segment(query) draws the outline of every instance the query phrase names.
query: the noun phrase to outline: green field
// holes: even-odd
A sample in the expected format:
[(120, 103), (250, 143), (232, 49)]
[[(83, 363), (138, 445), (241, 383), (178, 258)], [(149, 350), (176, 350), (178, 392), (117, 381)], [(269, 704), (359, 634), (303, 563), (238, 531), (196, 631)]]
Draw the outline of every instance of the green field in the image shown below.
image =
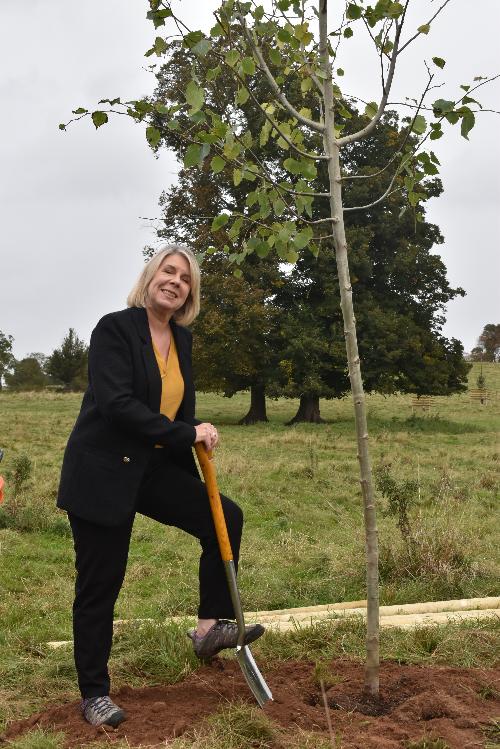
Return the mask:
[[(286, 400), (268, 402), (269, 423), (246, 427), (236, 425), (249, 406), (247, 393), (228, 399), (203, 393), (198, 399), (198, 417), (217, 424), (222, 440), (216, 459), (221, 490), (241, 504), (247, 516), (239, 580), (246, 610), (282, 608), (364, 598), (364, 539), (351, 399), (322, 402), (323, 425), (283, 426), (296, 412), (297, 401)], [(382, 603), (395, 603), (499, 595), (498, 430), (500, 410), (500, 365), (483, 365), (487, 386), (494, 396), (486, 406), (470, 400), (469, 394), (436, 399), (430, 414), (413, 416), (409, 396), (367, 397), (372, 464), (387, 464), (390, 475), (399, 482), (417, 480), (418, 494), (410, 513), (414, 547), (411, 561), (405, 553), (396, 518), (386, 514), (387, 501), (378, 493)], [(71, 639), (71, 606), (73, 583), (72, 544), (65, 515), (54, 507), (63, 450), (82, 396), (74, 394), (0, 394), (0, 445), (7, 453), (1, 468), (7, 479), (6, 499), (0, 513), (0, 734), (2, 722), (27, 712), (36, 705), (59, 694), (75, 694), (71, 654), (67, 651), (47, 652), (45, 641)], [(118, 618), (150, 617), (159, 621), (171, 614), (191, 615), (196, 609), (198, 544), (178, 531), (139, 517), (135, 525), (127, 576), (115, 613)], [(118, 639), (115, 679), (141, 682), (155, 676), (154, 658), (133, 673), (125, 671)], [(32, 475), (13, 497), (13, 470), (22, 453), (32, 461)], [(183, 669), (194, 665), (186, 647), (181, 652), (181, 666), (162, 663), (162, 675), (178, 679)], [(470, 374), (471, 387), (476, 387), (477, 367)]]

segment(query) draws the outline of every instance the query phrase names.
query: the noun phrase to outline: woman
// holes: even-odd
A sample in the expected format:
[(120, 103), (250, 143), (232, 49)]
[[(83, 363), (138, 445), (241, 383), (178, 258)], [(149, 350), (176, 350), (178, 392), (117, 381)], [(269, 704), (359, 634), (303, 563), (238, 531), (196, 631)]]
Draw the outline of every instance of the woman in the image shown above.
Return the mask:
[[(212, 450), (219, 441), (215, 426), (195, 420), (195, 397), (191, 366), (192, 337), (187, 327), (199, 313), (199, 267), (191, 249), (179, 246), (166, 246), (147, 263), (128, 298), (128, 308), (102, 317), (92, 334), (89, 350), (89, 384), (65, 452), (57, 504), (68, 513), (74, 540), (77, 572), (73, 610), (74, 652), (84, 718), (93, 725), (118, 725), (126, 715), (109, 697), (110, 683), (107, 665), (112, 643), (114, 605), (124, 578), (132, 526), (136, 512), (181, 529), (200, 539), (202, 549), (199, 571), (200, 598), (197, 628), (189, 633), (197, 657), (210, 658), (222, 649), (237, 645), (237, 627), (212, 520), (205, 487), (199, 478), (191, 448), (199, 441)], [(237, 563), (243, 521), (241, 509), (227, 497), (221, 497), (233, 551)], [(260, 624), (246, 627), (246, 643), (252, 642), (265, 631)]]

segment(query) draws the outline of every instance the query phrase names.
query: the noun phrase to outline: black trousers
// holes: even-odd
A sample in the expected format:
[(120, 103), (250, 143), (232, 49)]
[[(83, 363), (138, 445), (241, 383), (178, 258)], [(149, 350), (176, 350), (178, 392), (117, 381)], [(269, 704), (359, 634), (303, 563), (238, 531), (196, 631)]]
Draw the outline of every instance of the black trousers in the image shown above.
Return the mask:
[[(130, 539), (135, 513), (123, 525), (111, 527), (90, 523), (70, 513), (69, 518), (73, 535), (76, 559), (75, 564), (77, 572), (73, 613), (74, 654), (80, 690), (83, 698), (110, 694), (110, 681), (107, 666), (112, 644), (114, 607), (125, 575)], [(166, 451), (158, 449), (151, 459), (138, 495), (136, 511), (164, 524), (180, 528), (199, 539), (202, 549), (199, 568), (199, 582), (200, 600), (198, 611), (198, 618), (235, 618), (204, 483), (179, 467), (169, 459)], [(236, 566), (238, 560), (243, 520), (242, 510), (231, 500), (221, 495), (223, 507)]]

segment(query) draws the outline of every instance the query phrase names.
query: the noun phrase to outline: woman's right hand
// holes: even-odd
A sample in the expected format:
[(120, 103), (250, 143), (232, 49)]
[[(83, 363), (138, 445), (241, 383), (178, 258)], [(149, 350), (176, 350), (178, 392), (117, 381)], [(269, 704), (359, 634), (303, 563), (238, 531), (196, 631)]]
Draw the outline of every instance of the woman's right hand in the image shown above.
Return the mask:
[(203, 423), (195, 426), (196, 434), (195, 443), (203, 442), (207, 450), (212, 450), (217, 445), (219, 440), (217, 430), (211, 423)]

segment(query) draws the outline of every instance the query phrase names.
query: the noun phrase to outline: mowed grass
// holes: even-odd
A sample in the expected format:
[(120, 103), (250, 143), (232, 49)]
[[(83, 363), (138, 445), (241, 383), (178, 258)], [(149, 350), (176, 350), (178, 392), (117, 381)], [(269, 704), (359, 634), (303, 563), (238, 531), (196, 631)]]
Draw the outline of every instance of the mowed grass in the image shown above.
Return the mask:
[[(248, 408), (248, 393), (228, 399), (212, 394), (199, 395), (197, 417), (215, 422), (222, 437), (215, 458), (221, 491), (242, 504), (246, 518), (240, 576), (242, 599), (247, 610), (283, 608), (365, 598), (364, 533), (351, 398), (321, 403), (324, 425), (283, 425), (296, 413), (297, 400), (268, 401), (269, 423), (246, 427), (236, 424)], [(389, 463), (391, 474), (396, 480), (418, 479), (420, 495), (410, 513), (412, 526), (419, 541), (418, 574), (401, 560), (402, 543), (395, 518), (387, 515), (385, 498), (378, 496), (382, 600), (384, 604), (499, 594), (498, 486), (499, 470), (498, 429), (500, 410), (500, 365), (482, 365), (488, 389), (495, 397), (485, 406), (471, 400), (468, 394), (437, 399), (430, 414), (412, 416), (409, 396), (367, 396), (372, 464)], [(72, 542), (65, 515), (54, 508), (62, 453), (81, 401), (80, 394), (1, 394), (0, 399), (0, 445), (7, 453), (0, 469), (7, 478), (6, 498), (0, 516), (0, 724), (59, 694), (75, 694), (74, 673), (69, 650), (48, 652), (46, 641), (71, 639), (71, 605), (74, 583)], [(175, 529), (165, 528), (139, 516), (134, 527), (127, 577), (116, 608), (116, 618), (151, 618), (160, 623), (168, 615), (194, 615), (197, 604), (198, 543)], [(161, 660), (146, 652), (139, 666), (131, 664), (131, 634), (126, 631), (118, 638), (114, 669), (118, 683), (178, 679), (195, 666), (182, 627), (162, 635), (164, 644), (173, 636), (178, 656)], [(29, 483), (14, 498), (9, 474), (22, 453), (29, 455), (34, 469)], [(479, 371), (476, 365), (469, 376), (474, 388)]]

